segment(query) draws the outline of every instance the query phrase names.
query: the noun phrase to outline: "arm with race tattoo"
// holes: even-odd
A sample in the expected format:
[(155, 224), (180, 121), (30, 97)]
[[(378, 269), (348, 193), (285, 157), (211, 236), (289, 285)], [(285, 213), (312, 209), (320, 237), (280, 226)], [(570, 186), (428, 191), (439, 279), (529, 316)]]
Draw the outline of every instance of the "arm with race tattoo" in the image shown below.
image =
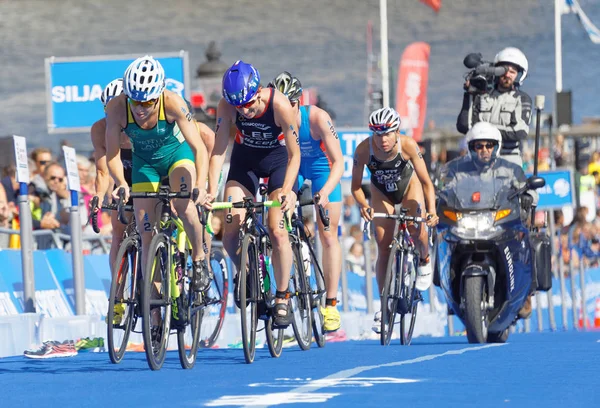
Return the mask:
[(173, 118), (176, 122), (182, 134), (192, 150), (195, 158), (196, 180), (196, 187), (199, 193), (196, 203), (200, 204), (204, 204), (206, 197), (206, 181), (208, 173), (208, 156), (205, 144), (204, 144), (192, 115), (189, 111), (186, 102), (178, 95), (169, 91), (165, 91), (168, 96), (168, 101), (166, 105), (166, 110), (167, 116)]
[(344, 172), (344, 161), (338, 136), (329, 114), (320, 108), (312, 107), (310, 112), (311, 120), (311, 129), (313, 119), (318, 130), (317, 134), (319, 135), (324, 145), (327, 156), (331, 164), (330, 174), (326, 182), (319, 193), (321, 197), (320, 203), (325, 206), (329, 202), (328, 197), (340, 182)]
[(215, 198), (218, 193), (219, 181), (221, 171), (225, 160), (231, 126), (235, 117), (235, 108), (228, 104), (225, 99), (221, 99), (218, 105), (217, 112), (217, 120), (215, 132), (215, 141), (212, 153), (210, 158), (208, 184), (208, 193), (211, 198)]
[(369, 221), (372, 220), (372, 211), (369, 211), (370, 207), (366, 197), (362, 189), (362, 185), (364, 168), (367, 163), (369, 149), (368, 146), (368, 138), (359, 144), (354, 154), (352, 171), (351, 192), (360, 209), (361, 214), (364, 219)]
[(125, 179), (123, 166), (120, 157), (120, 138), (122, 127), (122, 123), (125, 110), (126, 96), (123, 94), (112, 99), (106, 106), (106, 156), (108, 168), (114, 179), (117, 187), (113, 193), (114, 199), (118, 198), (115, 193), (121, 188), (125, 188), (125, 202), (129, 197), (129, 187)]
[(91, 137), (94, 153), (93, 152), (96, 167), (95, 190), (99, 200), (97, 205), (101, 206), (103, 203), (105, 195), (108, 190), (110, 182), (110, 177), (106, 155), (106, 123), (105, 119), (101, 119), (93, 124), (91, 131)]
[[(296, 183), (300, 166), (301, 156), (299, 145), (298, 129), (296, 123), (296, 117), (287, 97), (275, 89), (273, 99), (276, 124), (282, 128), (288, 153), (288, 161), (284, 181), (279, 198), (282, 203), (281, 211), (292, 210), (295, 208), (296, 196), (293, 192), (293, 188)], [(285, 201), (281, 198), (285, 196)]]

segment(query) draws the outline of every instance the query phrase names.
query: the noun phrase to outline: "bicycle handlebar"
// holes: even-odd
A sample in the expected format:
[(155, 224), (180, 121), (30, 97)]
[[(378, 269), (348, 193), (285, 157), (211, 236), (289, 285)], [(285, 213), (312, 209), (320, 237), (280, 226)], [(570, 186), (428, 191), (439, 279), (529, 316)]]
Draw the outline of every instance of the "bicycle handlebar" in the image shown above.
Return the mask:
[(98, 213), (99, 212), (95, 211), (98, 206), (99, 200), (98, 196), (94, 196), (91, 201), (90, 206), (90, 217), (93, 230), (96, 234), (100, 232), (97, 222)]
[[(243, 201), (233, 202), (214, 202), (211, 204), (212, 208), (211, 212), (212, 211), (236, 208), (237, 209), (254, 209), (267, 207), (268, 208), (274, 208), (281, 207), (281, 202), (274, 200), (258, 201), (254, 201), (253, 197), (246, 197)], [(284, 223), (287, 231), (291, 232), (292, 229), (289, 216), (287, 210), (284, 215)], [(206, 229), (212, 230), (212, 226), (208, 225)], [(207, 223), (210, 224), (210, 216)], [(285, 196), (281, 198), (285, 200)]]
[(302, 207), (312, 205), (317, 205), (317, 210), (325, 231), (329, 231), (330, 227), (330, 217), (326, 216), (324, 208), (319, 202), (319, 196), (316, 194), (314, 199), (307, 199), (296, 203), (296, 207)]
[[(397, 214), (377, 213), (373, 213), (372, 218), (378, 218), (395, 219), (403, 222), (426, 223), (427, 219), (422, 217), (409, 216), (404, 213)], [(371, 221), (365, 221), (363, 229), (363, 236), (365, 241), (371, 240), (370, 227)], [(430, 231), (431, 234), (431, 228)]]

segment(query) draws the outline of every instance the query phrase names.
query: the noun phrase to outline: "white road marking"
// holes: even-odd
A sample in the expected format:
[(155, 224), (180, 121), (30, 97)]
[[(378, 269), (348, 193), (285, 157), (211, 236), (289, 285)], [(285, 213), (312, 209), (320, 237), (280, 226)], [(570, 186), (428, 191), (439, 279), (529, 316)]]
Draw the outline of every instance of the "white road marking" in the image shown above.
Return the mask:
[(311, 380), (306, 384), (283, 393), (274, 393), (258, 395), (223, 396), (215, 400), (207, 402), (204, 406), (226, 406), (233, 405), (249, 407), (260, 407), (265, 408), (274, 405), (289, 403), (310, 402), (315, 403), (324, 402), (340, 394), (338, 393), (315, 393), (315, 391), (340, 383), (347, 379), (363, 372), (381, 368), (394, 367), (419, 363), (451, 355), (460, 355), (470, 351), (477, 351), (489, 348), (505, 346), (506, 344), (498, 343), (472, 347), (455, 350), (450, 350), (440, 354), (426, 355), (412, 359), (382, 364), (357, 367), (351, 369), (343, 370), (320, 379)]

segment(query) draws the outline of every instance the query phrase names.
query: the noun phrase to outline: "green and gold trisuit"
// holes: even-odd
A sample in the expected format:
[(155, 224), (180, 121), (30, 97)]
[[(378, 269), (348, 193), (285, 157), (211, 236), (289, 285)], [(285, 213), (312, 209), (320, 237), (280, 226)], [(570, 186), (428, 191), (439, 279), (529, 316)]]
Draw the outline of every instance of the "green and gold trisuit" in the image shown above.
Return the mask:
[(127, 126), (122, 130), (130, 139), (133, 145), (132, 176), (132, 192), (157, 192), (162, 179), (169, 176), (175, 167), (188, 163), (193, 166), (195, 158), (192, 150), (175, 122), (169, 123), (166, 119), (163, 95), (159, 99), (159, 115), (157, 123), (152, 129), (144, 130), (136, 123), (128, 102), (127, 105)]

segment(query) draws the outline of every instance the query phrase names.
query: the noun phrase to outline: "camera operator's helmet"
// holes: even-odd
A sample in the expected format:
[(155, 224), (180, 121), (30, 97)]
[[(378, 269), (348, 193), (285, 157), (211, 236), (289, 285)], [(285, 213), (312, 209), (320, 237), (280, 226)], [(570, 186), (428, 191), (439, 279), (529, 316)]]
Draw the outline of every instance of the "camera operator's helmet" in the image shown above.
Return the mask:
[(522, 84), (526, 77), (528, 72), (528, 61), (524, 53), (517, 48), (513, 47), (507, 47), (499, 52), (494, 59), (495, 66), (504, 63), (509, 63), (517, 66), (520, 72), (515, 81), (516, 85), (522, 85)]
[(492, 161), (496, 159), (499, 155), (502, 143), (502, 137), (500, 131), (495, 126), (488, 122), (478, 122), (466, 133), (466, 140), (468, 149), (473, 160), (478, 161), (479, 159), (474, 147), (476, 142), (483, 141), (490, 141), (495, 144), (492, 153)]
[(297, 102), (302, 94), (303, 89), (301, 83), (297, 77), (293, 77), (289, 72), (285, 71), (280, 74), (268, 84), (268, 86), (277, 89), (281, 92), (292, 102)]
[(123, 79), (123, 83), (124, 93), (132, 100), (140, 102), (145, 102), (159, 98), (165, 88), (165, 73), (163, 68), (159, 61), (150, 56), (146, 55), (133, 61), (126, 70)]
[(105, 107), (108, 102), (113, 98), (119, 95), (123, 92), (123, 78), (117, 78), (109, 83), (102, 92), (100, 100)]
[(388, 107), (384, 107), (375, 111), (370, 115), (369, 122), (369, 129), (377, 134), (383, 134), (395, 131), (399, 129), (401, 121), (398, 113), (392, 108)]
[(260, 75), (257, 69), (250, 64), (245, 63), (241, 60), (237, 60), (223, 75), (222, 86), (222, 94), (227, 103), (234, 106), (240, 106), (246, 104), (252, 99), (259, 89), (260, 85)]

